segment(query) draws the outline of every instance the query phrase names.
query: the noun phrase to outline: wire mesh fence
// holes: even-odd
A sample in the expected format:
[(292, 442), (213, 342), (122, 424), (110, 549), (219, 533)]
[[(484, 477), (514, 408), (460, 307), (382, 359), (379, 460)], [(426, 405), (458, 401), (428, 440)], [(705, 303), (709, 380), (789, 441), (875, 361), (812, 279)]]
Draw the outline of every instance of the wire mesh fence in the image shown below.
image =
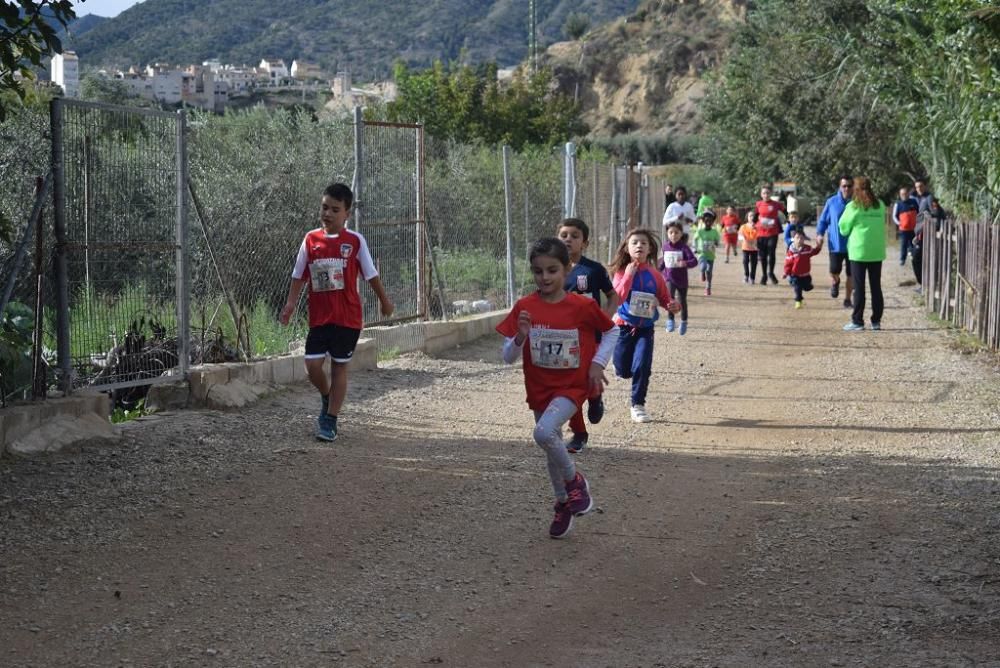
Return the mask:
[(307, 327), (304, 308), (300, 307), (289, 329), (277, 324), (277, 315), (285, 302), (296, 254), (306, 232), (319, 227), (320, 202), (324, 188), (333, 181), (351, 183), (354, 166), (353, 125), (348, 121), (316, 123), (309, 115), (284, 111), (253, 110), (249, 113), (220, 116), (197, 114), (190, 121), (188, 158), (193, 209), (191, 213), (191, 288), (192, 332), (202, 353), (192, 361), (213, 361), (238, 355), (256, 357), (287, 352), (290, 342), (304, 340)]
[(148, 383), (178, 365), (180, 350), (178, 296), (178, 189), (181, 185), (182, 117), (176, 114), (125, 109), (68, 100), (57, 100), (53, 107), (55, 226), (55, 242), (64, 250), (64, 292), (56, 304), (56, 319), (65, 318), (67, 330), (60, 337), (61, 370), (72, 375), (61, 380), (75, 387), (91, 385), (121, 387)]
[[(592, 227), (589, 256), (606, 263), (628, 227), (659, 220), (654, 181), (634, 167), (619, 167), (584, 156), (567, 164), (563, 148), (510, 152), (506, 169), (500, 148), (465, 145), (424, 136), (421, 127), (343, 119), (321, 122), (303, 113), (257, 109), (232, 115), (173, 114), (66, 101), (57, 119), (58, 193), (65, 239), (68, 329), (65, 340), (74, 386), (125, 387), (152, 379), (181, 362), (227, 361), (284, 353), (300, 344), (308, 330), (304, 305), (287, 329), (276, 322), (286, 298), (294, 259), (305, 233), (319, 226), (321, 191), (333, 180), (356, 185), (357, 210), (348, 224), (365, 235), (396, 311), (389, 321), (441, 318), (503, 308), (533, 288), (527, 254), (536, 238), (555, 235), (561, 220), (571, 212)], [(24, 219), (31, 202), (29, 173), (47, 168), (49, 147), (34, 154), (3, 148), (4, 163), (35, 155), (18, 168), (19, 179), (3, 178), (5, 216)], [(43, 143), (49, 118), (39, 113), (12, 131), (22, 137), (33, 129), (32, 147)], [(58, 299), (54, 288), (45, 294), (45, 328), (57, 348)], [(371, 291), (362, 287), (364, 315), (367, 324), (387, 324)], [(25, 301), (31, 297), (31, 280), (22, 280), (14, 293)], [(11, 248), (3, 246), (0, 261), (11, 257)], [(189, 319), (189, 336), (180, 333)]]

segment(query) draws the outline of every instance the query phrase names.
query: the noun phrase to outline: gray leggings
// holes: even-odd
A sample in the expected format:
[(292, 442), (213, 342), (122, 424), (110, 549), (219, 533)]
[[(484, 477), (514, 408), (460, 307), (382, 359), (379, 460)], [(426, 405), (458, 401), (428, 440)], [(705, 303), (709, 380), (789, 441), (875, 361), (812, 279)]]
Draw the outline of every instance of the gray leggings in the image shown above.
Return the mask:
[(549, 404), (545, 411), (534, 411), (536, 423), (533, 433), (534, 440), (546, 453), (548, 470), (556, 500), (565, 501), (567, 497), (565, 482), (574, 478), (576, 471), (574, 461), (567, 451), (563, 437), (563, 427), (577, 411), (577, 405), (567, 397), (556, 397)]

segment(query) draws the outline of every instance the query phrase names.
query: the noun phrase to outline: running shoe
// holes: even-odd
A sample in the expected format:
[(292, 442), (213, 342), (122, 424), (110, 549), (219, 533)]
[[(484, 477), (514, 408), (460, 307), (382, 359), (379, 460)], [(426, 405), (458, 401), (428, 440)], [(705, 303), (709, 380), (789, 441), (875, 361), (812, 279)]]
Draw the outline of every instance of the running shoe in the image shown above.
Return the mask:
[(575, 516), (585, 515), (592, 510), (594, 505), (593, 500), (589, 492), (589, 485), (583, 474), (577, 471), (574, 479), (566, 484), (566, 490), (568, 498), (567, 504), (571, 513)]
[(880, 323), (881, 322), (872, 322), (871, 325), (871, 329), (874, 331), (879, 331), (882, 329)]
[(830, 296), (834, 299), (838, 298), (839, 294), (839, 282), (831, 285), (830, 290)]
[(743, 281), (745, 285), (746, 284), (750, 284), (751, 282), (749, 277), (747, 276), (745, 276)]
[(770, 279), (772, 284), (776, 285), (780, 282), (779, 281), (776, 276), (772, 273), (771, 275), (770, 273)]
[(572, 439), (566, 444), (566, 448), (569, 453), (574, 454), (581, 452), (585, 447), (588, 441), (588, 433), (574, 433)]
[(864, 325), (860, 325), (853, 322), (850, 322), (843, 327), (843, 330), (852, 332), (855, 331), (862, 331), (865, 329)]
[(761, 280), (760, 285), (762, 286), (766, 286), (767, 284), (767, 278), (766, 276)]
[(673, 332), (675, 328), (675, 321), (672, 319), (667, 319), (666, 323), (665, 328), (667, 332)]
[(795, 304), (795, 309), (799, 309), (803, 308), (803, 304), (804, 305), (802, 301), (796, 301)]
[(337, 417), (328, 414), (324, 412), (317, 419), (317, 429), (316, 438), (323, 441), (331, 442), (337, 439)]
[(711, 296), (712, 293), (711, 288), (712, 287), (706, 287), (705, 292), (705, 296)]
[(599, 424), (603, 417), (605, 408), (602, 395), (588, 400), (588, 419), (591, 424)]
[(633, 405), (631, 408), (631, 417), (634, 422), (643, 423), (652, 421), (643, 404), (642, 405)]
[(687, 328), (687, 321), (682, 321), (680, 324), (679, 331), (679, 335), (683, 336), (684, 335), (686, 334)]
[(554, 508), (554, 516), (549, 531), (550, 537), (554, 539), (562, 539), (569, 535), (572, 529), (574, 516), (569, 507), (569, 503), (564, 501), (557, 501)]

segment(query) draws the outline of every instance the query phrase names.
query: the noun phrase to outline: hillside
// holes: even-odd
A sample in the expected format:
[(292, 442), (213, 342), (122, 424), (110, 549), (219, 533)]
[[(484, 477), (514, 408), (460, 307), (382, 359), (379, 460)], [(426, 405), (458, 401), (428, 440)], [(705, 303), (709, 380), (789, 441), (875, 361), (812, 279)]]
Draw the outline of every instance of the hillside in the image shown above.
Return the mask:
[[(74, 35), (67, 47), (75, 49), (86, 65), (101, 66), (143, 64), (156, 61), (176, 63), (198, 62), (215, 57), (225, 62), (254, 64), (264, 57), (308, 60), (332, 70), (349, 67), (358, 79), (386, 77), (397, 58), (416, 66), (427, 66), (437, 59), (450, 60), (462, 57), (469, 62), (495, 61), (502, 66), (517, 64), (527, 55), (528, 3), (521, 0), (440, 0), (430, 3), (415, 3), (410, 0), (288, 0), (278, 3), (268, 0), (147, 0), (82, 34)], [(633, 12), (640, 0), (536, 0), (540, 46), (563, 39), (562, 28), (570, 12), (588, 13), (592, 26)]]
[(747, 0), (644, 0), (633, 14), (596, 28), (579, 41), (555, 43), (547, 50), (543, 63), (553, 68), (564, 92), (577, 96), (584, 108), (585, 119), (594, 137), (607, 137), (630, 132), (652, 135), (688, 135), (697, 133), (702, 125), (698, 102), (706, 93), (706, 75), (720, 65), (725, 55), (733, 28), (745, 18)]

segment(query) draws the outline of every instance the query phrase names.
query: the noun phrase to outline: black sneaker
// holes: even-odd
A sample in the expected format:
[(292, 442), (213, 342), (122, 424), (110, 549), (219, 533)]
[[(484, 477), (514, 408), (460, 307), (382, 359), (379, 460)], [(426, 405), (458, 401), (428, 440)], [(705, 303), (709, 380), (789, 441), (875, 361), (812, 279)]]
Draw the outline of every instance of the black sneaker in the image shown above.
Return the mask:
[(574, 433), (572, 438), (566, 445), (567, 451), (572, 454), (580, 453), (585, 447), (588, 441), (588, 433)]
[(839, 282), (831, 285), (830, 290), (830, 296), (834, 299), (838, 298), (839, 294)]
[(777, 285), (779, 282), (777, 278), (774, 274), (770, 274), (770, 279), (772, 283), (772, 284)]
[(591, 424), (599, 424), (603, 417), (605, 409), (602, 396), (590, 399), (588, 402), (588, 419)]

